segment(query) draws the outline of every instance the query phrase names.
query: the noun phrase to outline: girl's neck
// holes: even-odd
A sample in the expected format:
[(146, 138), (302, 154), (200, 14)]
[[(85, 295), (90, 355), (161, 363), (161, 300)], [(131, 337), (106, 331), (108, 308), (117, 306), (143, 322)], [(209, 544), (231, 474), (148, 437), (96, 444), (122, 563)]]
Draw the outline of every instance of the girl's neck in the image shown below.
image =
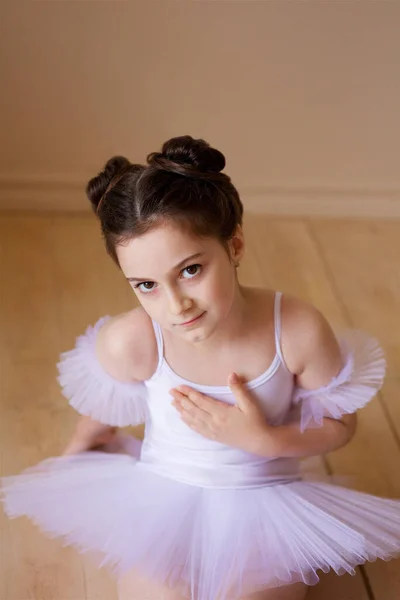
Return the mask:
[(228, 315), (218, 326), (208, 338), (195, 344), (195, 349), (201, 353), (211, 352), (222, 349), (220, 348), (234, 343), (244, 338), (252, 328), (257, 320), (259, 301), (261, 290), (254, 288), (241, 286), (238, 284), (232, 305)]

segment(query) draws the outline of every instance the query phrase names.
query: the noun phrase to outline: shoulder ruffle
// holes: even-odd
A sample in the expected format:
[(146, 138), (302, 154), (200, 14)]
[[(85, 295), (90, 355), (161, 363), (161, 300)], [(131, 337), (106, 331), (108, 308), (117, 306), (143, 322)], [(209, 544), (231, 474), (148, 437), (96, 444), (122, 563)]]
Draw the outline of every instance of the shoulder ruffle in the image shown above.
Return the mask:
[(120, 427), (145, 423), (147, 410), (146, 395), (146, 389), (144, 383), (126, 383), (117, 381), (104, 370), (98, 360), (95, 349), (96, 337), (101, 327), (110, 317), (102, 317), (94, 326), (89, 326), (83, 335), (78, 337), (75, 348), (62, 354), (58, 363), (59, 381), (64, 396), (69, 400), (69, 404), (81, 414), (88, 416), (105, 424)]
[(382, 386), (386, 370), (386, 363), (383, 351), (377, 340), (360, 331), (350, 331), (339, 340), (342, 353), (344, 366), (338, 375), (327, 385), (315, 390), (296, 389), (294, 395), (294, 404), (301, 404), (301, 430), (322, 425), (324, 417), (338, 419), (345, 414), (353, 413), (362, 408), (373, 398)]

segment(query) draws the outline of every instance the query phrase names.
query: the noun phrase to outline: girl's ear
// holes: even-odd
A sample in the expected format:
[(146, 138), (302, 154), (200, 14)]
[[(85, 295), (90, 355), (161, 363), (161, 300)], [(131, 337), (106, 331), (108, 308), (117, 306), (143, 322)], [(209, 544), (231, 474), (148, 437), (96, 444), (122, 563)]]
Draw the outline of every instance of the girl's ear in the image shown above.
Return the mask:
[(243, 231), (241, 226), (238, 226), (235, 232), (232, 237), (229, 241), (229, 249), (230, 257), (235, 266), (238, 267), (242, 258), (244, 254), (245, 246), (244, 236)]

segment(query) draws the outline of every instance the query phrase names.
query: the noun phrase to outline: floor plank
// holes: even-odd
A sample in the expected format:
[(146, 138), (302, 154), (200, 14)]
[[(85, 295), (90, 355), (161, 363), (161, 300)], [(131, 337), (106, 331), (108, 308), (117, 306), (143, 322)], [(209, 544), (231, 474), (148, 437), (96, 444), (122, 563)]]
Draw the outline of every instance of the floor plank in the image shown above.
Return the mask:
[[(400, 338), (395, 324), (400, 308), (400, 273), (397, 262), (400, 250), (399, 223), (387, 222), (338, 222), (334, 223), (315, 221), (310, 226), (321, 256), (325, 263), (340, 301), (345, 319), (351, 326), (369, 331), (379, 339), (387, 355), (388, 367), (386, 382), (378, 400), (360, 412), (360, 423), (357, 444), (353, 444), (352, 460), (364, 488), (373, 493), (391, 497), (400, 497), (400, 443), (400, 411), (398, 399), (400, 356)], [(400, 559), (386, 564), (381, 561), (365, 567), (376, 600), (393, 600), (400, 595)], [(349, 463), (345, 452), (340, 452), (333, 461), (335, 470), (343, 472)]]
[[(53, 263), (54, 241), (51, 234), (52, 218), (32, 219), (0, 218), (0, 239), (2, 259), (0, 266), (0, 278), (2, 282), (0, 323), (1, 335), (1, 361), (2, 373), (1, 420), (4, 424), (0, 441), (2, 475), (13, 474), (58, 451), (57, 432), (62, 424), (53, 401), (59, 394), (55, 380), (54, 366), (60, 342), (57, 329), (57, 306), (54, 300), (54, 274)], [(2, 600), (70, 600), (85, 599), (81, 560), (73, 550), (64, 548), (56, 541), (45, 539), (29, 522), (22, 520), (7, 522), (3, 530), (6, 517), (2, 516), (1, 524), (4, 541), (3, 560), (1, 566)]]

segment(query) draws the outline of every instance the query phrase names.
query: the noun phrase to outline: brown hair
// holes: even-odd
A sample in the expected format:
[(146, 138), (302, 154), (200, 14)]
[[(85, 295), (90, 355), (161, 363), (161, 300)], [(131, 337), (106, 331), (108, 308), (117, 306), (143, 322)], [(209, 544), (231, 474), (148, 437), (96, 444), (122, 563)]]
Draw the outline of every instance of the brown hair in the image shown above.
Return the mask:
[(161, 151), (150, 154), (147, 158), (147, 166), (133, 164), (123, 157), (117, 156), (108, 160), (102, 171), (87, 183), (86, 193), (99, 219), (107, 250), (118, 265), (116, 246), (142, 234), (164, 221), (176, 221), (187, 227), (195, 234), (206, 237), (217, 237), (224, 245), (232, 237), (238, 225), (242, 224), (243, 207), (238, 192), (227, 175), (221, 172), (225, 166), (225, 157), (221, 152), (213, 148), (205, 141), (186, 136), (171, 139), (164, 144)]

